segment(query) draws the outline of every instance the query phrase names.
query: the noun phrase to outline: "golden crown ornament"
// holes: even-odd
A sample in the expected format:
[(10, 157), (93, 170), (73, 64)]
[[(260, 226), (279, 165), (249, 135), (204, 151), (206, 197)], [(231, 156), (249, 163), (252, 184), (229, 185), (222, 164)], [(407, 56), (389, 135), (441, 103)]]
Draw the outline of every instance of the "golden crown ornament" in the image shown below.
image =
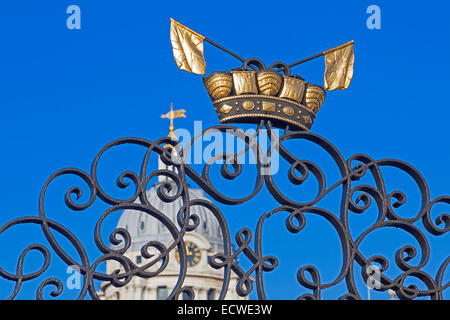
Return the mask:
[[(243, 63), (242, 67), (227, 71), (215, 72), (203, 77), (203, 81), (221, 123), (259, 123), (261, 119), (269, 119), (275, 127), (302, 130), (309, 130), (326, 96), (326, 91), (347, 89), (350, 84), (353, 76), (354, 55), (352, 41), (302, 60), (289, 64), (278, 62), (274, 63), (268, 67), (260, 60), (255, 58), (245, 59), (176, 21), (171, 18), (171, 41), (175, 60), (180, 69), (197, 74), (205, 74), (206, 64), (203, 53), (203, 41), (206, 41), (238, 59)], [(324, 87), (307, 82), (300, 75), (291, 75), (291, 67), (325, 55)]]

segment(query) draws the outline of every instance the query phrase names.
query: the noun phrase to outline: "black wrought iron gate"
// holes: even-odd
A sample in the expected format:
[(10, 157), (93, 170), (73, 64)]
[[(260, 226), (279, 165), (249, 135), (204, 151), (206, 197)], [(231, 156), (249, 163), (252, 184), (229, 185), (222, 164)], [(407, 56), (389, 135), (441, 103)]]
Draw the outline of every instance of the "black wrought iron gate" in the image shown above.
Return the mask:
[[(19, 224), (35, 224), (41, 227), (49, 246), (30, 244), (20, 255), (15, 274), (0, 267), (0, 276), (16, 285), (8, 298), (15, 299), (24, 283), (42, 276), (49, 266), (53, 251), (59, 259), (69, 266), (77, 266), (82, 274), (82, 286), (78, 298), (99, 298), (93, 281), (106, 281), (117, 287), (125, 286), (134, 277), (157, 277), (165, 268), (171, 251), (178, 250), (180, 254), (180, 272), (177, 284), (167, 298), (178, 299), (183, 292), (194, 298), (194, 292), (183, 284), (187, 271), (184, 235), (200, 225), (199, 217), (190, 213), (191, 206), (202, 206), (208, 209), (220, 225), (224, 251), (209, 258), (209, 266), (224, 271), (223, 284), (219, 299), (223, 299), (229, 287), (230, 275), (234, 272), (239, 278), (236, 290), (239, 295), (246, 296), (255, 291), (258, 299), (265, 299), (264, 274), (276, 269), (279, 263), (277, 256), (263, 255), (262, 230), (267, 219), (282, 212), (288, 215), (285, 221), (286, 232), (300, 233), (307, 220), (305, 213), (325, 218), (338, 234), (342, 251), (342, 266), (339, 275), (330, 282), (322, 282), (319, 270), (310, 264), (299, 268), (296, 276), (299, 284), (311, 292), (298, 297), (302, 299), (321, 299), (323, 290), (345, 282), (346, 290), (339, 299), (362, 299), (354, 280), (362, 276), (365, 282), (370, 276), (370, 266), (377, 264), (381, 273), (376, 291), (394, 290), (399, 299), (412, 299), (423, 296), (441, 300), (450, 283), (443, 283), (450, 257), (444, 259), (436, 275), (422, 271), (429, 261), (430, 253), (429, 237), (421, 229), (434, 236), (442, 236), (450, 230), (450, 215), (442, 213), (433, 222), (431, 210), (436, 203), (450, 204), (450, 197), (445, 195), (431, 200), (427, 183), (419, 172), (406, 162), (392, 159), (375, 160), (364, 154), (356, 154), (347, 159), (328, 141), (316, 134), (304, 131), (285, 131), (276, 141), (272, 139), (269, 150), (262, 150), (256, 139), (262, 130), (267, 130), (269, 138), (273, 132), (271, 122), (263, 119), (258, 126), (255, 135), (249, 135), (237, 127), (226, 125), (218, 125), (205, 130), (183, 149), (178, 141), (166, 137), (153, 142), (145, 139), (133, 138), (118, 139), (106, 145), (96, 156), (89, 173), (80, 169), (68, 168), (57, 171), (47, 180), (40, 195), (38, 215), (19, 218), (8, 222), (0, 228), (0, 235)], [(232, 134), (246, 143), (245, 152), (252, 151), (256, 155), (255, 180), (250, 183), (251, 191), (239, 198), (229, 197), (219, 191), (208, 172), (214, 161), (223, 160), (220, 171), (224, 179), (233, 180), (241, 174), (242, 166), (238, 160), (239, 155), (227, 153), (217, 154), (198, 172), (182, 160), (184, 153), (209, 130)], [(83, 189), (77, 185), (66, 192), (65, 205), (74, 211), (85, 211), (98, 199), (110, 206), (92, 228), (96, 246), (102, 254), (94, 261), (90, 261), (86, 250), (74, 234), (60, 222), (47, 218), (44, 206), (47, 187), (59, 176), (75, 175), (83, 180), (90, 192), (89, 199), (86, 203), (77, 203)], [(153, 240), (142, 247), (143, 256), (148, 259), (144, 265), (138, 265), (124, 254), (132, 241), (128, 230), (119, 228), (111, 232), (108, 245), (102, 240), (101, 229), (104, 219), (113, 213), (125, 209), (133, 209), (153, 216), (168, 229), (172, 237), (170, 246)], [(127, 180), (131, 180), (135, 190), (134, 195), (126, 199), (116, 199), (103, 190), (97, 176), (99, 161), (106, 151), (124, 144), (139, 145), (146, 151), (139, 174), (131, 171), (124, 171), (116, 181), (119, 188), (130, 187)], [(217, 205), (210, 201), (188, 198), (188, 177), (218, 203), (233, 206), (249, 201), (265, 187), (280, 206), (268, 209), (260, 216), (254, 231), (244, 226), (234, 236), (230, 234), (227, 221)], [(361, 241), (373, 231), (390, 227), (400, 228), (415, 238), (420, 247), (420, 261), (415, 266), (408, 263), (419, 251), (410, 243), (398, 249), (395, 255), (395, 264), (403, 271), (392, 279), (383, 272), (389, 268), (388, 258), (383, 256), (366, 257), (359, 249)], [(300, 202), (282, 193), (270, 173), (270, 159), (276, 147), (280, 158), (289, 163), (288, 178), (292, 185), (301, 185), (310, 177), (315, 177), (318, 184), (318, 194), (308, 202)], [(382, 171), (386, 166), (401, 170), (412, 178), (420, 190), (421, 208), (413, 218), (402, 218), (395, 211), (406, 202), (406, 194), (399, 190), (387, 191)], [(318, 165), (311, 161), (298, 158), (284, 145), (290, 140), (306, 140), (318, 146), (331, 156), (340, 172), (338, 181), (326, 181), (325, 174)], [(158, 188), (158, 197), (167, 204), (181, 198), (183, 205), (178, 215), (177, 224), (171, 221), (149, 202), (146, 193), (149, 181), (159, 175), (169, 178)], [(378, 219), (356, 238), (349, 232), (349, 213), (364, 213), (371, 205), (378, 209)], [(52, 296), (57, 297), (65, 290), (62, 279), (48, 278), (41, 281), (36, 290), (36, 299), (42, 299), (44, 287), (53, 286)], [(42, 255), (44, 262), (38, 271), (24, 273), (24, 259), (30, 251), (37, 251)], [(332, 213), (317, 204), (335, 189), (341, 189), (340, 206)], [(112, 259), (122, 266), (123, 272), (104, 273), (97, 270), (98, 264)], [(166, 165), (173, 166), (177, 170), (149, 170), (149, 157), (156, 153)], [(78, 255), (77, 259), (70, 255), (57, 240), (56, 233), (70, 241)], [(237, 262), (237, 257), (246, 257), (252, 265), (247, 271)], [(413, 279), (425, 285), (426, 289), (420, 289), (415, 285), (405, 285), (405, 279)], [(358, 184), (358, 180), (369, 175), (375, 184)], [(150, 272), (148, 267), (160, 263), (158, 270)], [(148, 253), (150, 247), (160, 252), (153, 256)], [(361, 266), (361, 274), (355, 273), (355, 263)], [(122, 245), (115, 250), (112, 245)]]

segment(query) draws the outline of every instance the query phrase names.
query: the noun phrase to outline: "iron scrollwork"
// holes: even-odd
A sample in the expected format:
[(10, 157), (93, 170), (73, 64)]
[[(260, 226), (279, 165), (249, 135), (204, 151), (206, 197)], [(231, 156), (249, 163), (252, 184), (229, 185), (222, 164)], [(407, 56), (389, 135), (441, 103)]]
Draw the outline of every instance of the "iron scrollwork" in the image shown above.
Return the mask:
[[(254, 137), (245, 133), (237, 127), (220, 125), (209, 128), (196, 137), (183, 149), (178, 142), (168, 137), (153, 141), (136, 138), (122, 138), (107, 144), (94, 159), (90, 173), (74, 168), (61, 169), (50, 176), (41, 191), (38, 216), (23, 217), (8, 222), (0, 228), (0, 235), (18, 224), (35, 224), (40, 226), (50, 247), (32, 243), (20, 254), (15, 274), (0, 268), (0, 276), (16, 284), (8, 299), (15, 299), (24, 282), (39, 278), (49, 267), (52, 249), (65, 264), (77, 267), (83, 276), (83, 283), (77, 299), (91, 298), (99, 299), (93, 280), (107, 281), (117, 288), (129, 283), (133, 277), (149, 278), (158, 276), (167, 265), (170, 251), (179, 250), (180, 270), (178, 281), (167, 299), (178, 299), (183, 292), (194, 298), (194, 292), (183, 284), (187, 272), (184, 234), (198, 227), (200, 218), (189, 211), (194, 206), (202, 206), (208, 209), (220, 225), (224, 251), (209, 258), (209, 266), (224, 270), (224, 280), (219, 299), (223, 299), (229, 287), (231, 272), (238, 276), (237, 293), (245, 297), (256, 289), (258, 299), (266, 299), (263, 274), (275, 270), (279, 264), (277, 257), (263, 255), (262, 244), (264, 223), (275, 215), (286, 214), (285, 226), (289, 233), (299, 233), (305, 227), (307, 214), (321, 216), (335, 229), (339, 237), (342, 251), (342, 266), (338, 276), (330, 282), (322, 283), (319, 270), (310, 264), (299, 268), (297, 274), (298, 283), (312, 292), (301, 295), (298, 299), (321, 299), (323, 290), (344, 282), (348, 291), (339, 299), (361, 299), (355, 280), (354, 262), (361, 266), (361, 274), (365, 281), (369, 275), (366, 271), (373, 264), (379, 264), (381, 272), (379, 291), (394, 290), (400, 299), (411, 299), (424, 296), (433, 299), (443, 299), (443, 292), (450, 287), (450, 283), (443, 283), (450, 257), (445, 259), (434, 277), (422, 269), (429, 261), (430, 251), (429, 240), (417, 225), (421, 222), (427, 232), (435, 236), (442, 236), (450, 230), (450, 215), (443, 213), (433, 221), (430, 210), (438, 203), (450, 204), (450, 195), (431, 199), (427, 183), (418, 171), (404, 161), (389, 159), (375, 160), (363, 154), (357, 154), (346, 160), (332, 144), (320, 136), (306, 131), (285, 131), (270, 147), (265, 157), (255, 138), (264, 127), (271, 134), (273, 129), (270, 121), (262, 120)], [(224, 153), (215, 155), (199, 173), (191, 166), (180, 160), (196, 140), (212, 128), (223, 133), (232, 128), (236, 136), (247, 144), (245, 151), (253, 150), (257, 156), (255, 181), (250, 191), (240, 197), (230, 197), (219, 191), (209, 172), (214, 160), (222, 159), (221, 176), (230, 181), (241, 175), (243, 166), (239, 163), (237, 154)], [(74, 234), (62, 224), (47, 217), (44, 206), (47, 188), (57, 177), (73, 175), (83, 180), (89, 190), (89, 199), (84, 203), (79, 203), (83, 188), (77, 186), (70, 188), (65, 195), (65, 205), (73, 211), (83, 211), (91, 207), (98, 198), (110, 207), (99, 218), (94, 229), (95, 244), (102, 254), (94, 261), (90, 261), (86, 250)], [(132, 239), (127, 229), (119, 228), (110, 233), (109, 245), (102, 240), (101, 231), (103, 222), (111, 213), (131, 208), (152, 216), (165, 226), (172, 236), (171, 245), (151, 240), (140, 249), (147, 262), (143, 265), (138, 265), (125, 255)], [(226, 219), (217, 205), (210, 201), (188, 198), (188, 177), (218, 203), (233, 206), (249, 201), (259, 193), (264, 185), (279, 206), (261, 215), (254, 231), (244, 227), (235, 234), (235, 250)], [(126, 199), (118, 199), (108, 194), (102, 187), (97, 175), (99, 161), (107, 150), (124, 144), (141, 146), (146, 151), (139, 174), (126, 170), (117, 179), (117, 187), (124, 189), (134, 185), (134, 193)], [(383, 256), (366, 257), (360, 249), (361, 242), (374, 231), (390, 227), (400, 228), (416, 239), (420, 247), (420, 262), (414, 266), (408, 262), (419, 253), (413, 245), (405, 245), (396, 252), (395, 262), (402, 272), (395, 278), (388, 277), (385, 272), (389, 267), (389, 260)], [(302, 185), (311, 175), (318, 181), (318, 191), (313, 199), (302, 203), (282, 193), (265, 160), (272, 156), (276, 144), (280, 156), (290, 164), (288, 177), (293, 186)], [(392, 167), (403, 171), (413, 179), (420, 190), (421, 208), (413, 218), (403, 218), (395, 212), (406, 202), (406, 195), (401, 191), (388, 192), (381, 169), (385, 167)], [(339, 170), (340, 178), (331, 185), (327, 184), (324, 172), (313, 162), (296, 157), (285, 145), (288, 140), (304, 140), (313, 143), (330, 155)], [(181, 198), (183, 204), (175, 224), (150, 203), (146, 193), (150, 180), (163, 175), (169, 179), (158, 188), (158, 198), (169, 203)], [(349, 225), (349, 213), (365, 213), (374, 204), (379, 212), (375, 222), (356, 237), (352, 236)], [(322, 208), (317, 204), (334, 190), (342, 190), (339, 215)], [(36, 299), (42, 299), (44, 287), (53, 286), (52, 297), (60, 296), (64, 289), (63, 281), (56, 278), (48, 278), (41, 282), (36, 291)], [(39, 269), (29, 273), (24, 273), (24, 259), (32, 251), (40, 252), (44, 262)], [(173, 166), (176, 170), (161, 169), (148, 173), (149, 158), (156, 153), (166, 165)], [(119, 263), (124, 271), (107, 273), (97, 271), (99, 264), (112, 259)], [(56, 233), (68, 240), (76, 250), (78, 258), (71, 256), (57, 240)], [(246, 271), (237, 263), (237, 257), (244, 255), (253, 265)], [(405, 280), (412, 278), (420, 281), (428, 288), (423, 290), (414, 285), (406, 285)], [(374, 185), (355, 183), (368, 175), (373, 179)], [(149, 248), (158, 251), (157, 255), (151, 254)]]

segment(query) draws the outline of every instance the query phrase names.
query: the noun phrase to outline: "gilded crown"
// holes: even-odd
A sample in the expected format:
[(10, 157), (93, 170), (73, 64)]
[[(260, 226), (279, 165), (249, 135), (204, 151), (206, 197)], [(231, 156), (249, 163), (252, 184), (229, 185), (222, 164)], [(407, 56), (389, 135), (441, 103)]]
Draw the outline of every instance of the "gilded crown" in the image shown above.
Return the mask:
[[(261, 119), (269, 119), (274, 126), (287, 129), (309, 130), (326, 96), (325, 90), (343, 90), (349, 87), (352, 80), (354, 60), (353, 40), (343, 44), (290, 64), (279, 62), (274, 63), (268, 68), (258, 59), (254, 58), (246, 60), (231, 51), (212, 41), (203, 35), (187, 27), (171, 18), (171, 31), (170, 35), (175, 61), (180, 69), (189, 72), (204, 75), (206, 70), (206, 63), (203, 53), (203, 42), (205, 41), (229, 54), (244, 63), (242, 67), (231, 71), (219, 72), (214, 72), (203, 78), (205, 86), (212, 100), (221, 123), (259, 123)], [(325, 57), (324, 87), (306, 82), (303, 78), (297, 75), (290, 76), (290, 68), (323, 56)]]
[[(275, 127), (284, 128), (288, 125), (298, 129), (309, 130), (326, 96), (325, 90), (320, 86), (306, 82), (298, 75), (291, 76), (288, 66), (283, 63), (277, 63), (266, 69), (261, 61), (253, 59), (246, 62), (242, 68), (221, 72), (214, 72), (207, 76), (203, 77), (204, 84), (211, 99), (221, 123), (258, 123), (262, 119), (269, 119)], [(250, 66), (255, 70), (249, 70)]]

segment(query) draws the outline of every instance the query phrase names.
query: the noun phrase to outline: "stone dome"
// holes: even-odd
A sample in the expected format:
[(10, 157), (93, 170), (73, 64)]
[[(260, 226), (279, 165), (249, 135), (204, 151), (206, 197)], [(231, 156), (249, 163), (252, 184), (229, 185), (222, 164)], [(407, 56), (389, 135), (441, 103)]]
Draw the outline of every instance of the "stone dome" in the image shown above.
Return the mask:
[[(133, 250), (140, 250), (143, 245), (149, 241), (154, 240), (166, 243), (173, 239), (168, 230), (160, 221), (144, 212), (126, 209), (122, 214), (119, 220), (117, 227), (126, 229), (130, 234), (132, 243), (130, 249)], [(200, 234), (208, 240), (212, 249), (223, 250), (223, 244), (222, 233), (218, 221), (210, 210), (202, 206), (191, 206), (190, 215), (195, 214), (200, 218), (199, 225), (191, 232)], [(177, 221), (177, 215), (183, 203), (181, 196), (171, 203), (166, 203), (159, 198), (157, 191), (162, 182), (157, 182), (151, 189), (147, 190), (147, 197), (150, 203), (157, 209), (164, 214), (179, 228)], [(189, 199), (203, 199), (209, 201), (204, 195), (203, 190), (188, 188)], [(175, 185), (171, 193), (176, 191)]]

